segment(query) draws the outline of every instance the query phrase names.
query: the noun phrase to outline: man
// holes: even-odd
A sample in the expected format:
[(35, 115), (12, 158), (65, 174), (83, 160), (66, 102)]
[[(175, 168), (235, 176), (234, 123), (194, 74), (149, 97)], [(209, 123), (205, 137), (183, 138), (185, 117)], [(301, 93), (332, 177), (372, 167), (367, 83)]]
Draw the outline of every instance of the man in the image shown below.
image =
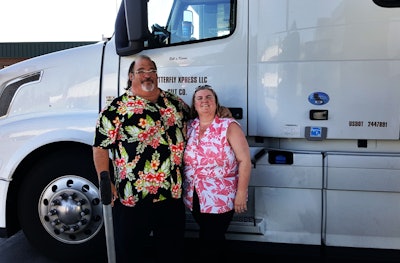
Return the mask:
[[(98, 175), (103, 171), (109, 171), (109, 151), (111, 151), (113, 164), (112, 192), (114, 199), (113, 204), (116, 257), (118, 262), (140, 262), (156, 254), (157, 262), (166, 261), (182, 262), (185, 224), (185, 209), (182, 200), (182, 159), (185, 143), (187, 118), (189, 114), (189, 106), (176, 95), (159, 89), (156, 63), (147, 56), (141, 55), (130, 65), (128, 85), (124, 94), (114, 99), (100, 114), (98, 119), (93, 147), (93, 158)], [(149, 243), (155, 244), (147, 251)]]

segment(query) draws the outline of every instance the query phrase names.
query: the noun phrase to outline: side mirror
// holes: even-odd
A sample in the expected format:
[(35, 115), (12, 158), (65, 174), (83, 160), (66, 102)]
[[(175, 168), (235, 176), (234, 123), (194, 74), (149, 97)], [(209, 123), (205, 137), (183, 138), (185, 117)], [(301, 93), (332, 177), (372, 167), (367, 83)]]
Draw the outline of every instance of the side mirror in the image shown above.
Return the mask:
[(141, 1), (123, 0), (117, 15), (115, 26), (115, 35), (116, 51), (118, 55), (123, 56), (127, 56), (135, 54), (143, 50), (144, 48), (144, 41), (147, 37), (149, 33), (147, 28), (148, 24), (147, 1)]

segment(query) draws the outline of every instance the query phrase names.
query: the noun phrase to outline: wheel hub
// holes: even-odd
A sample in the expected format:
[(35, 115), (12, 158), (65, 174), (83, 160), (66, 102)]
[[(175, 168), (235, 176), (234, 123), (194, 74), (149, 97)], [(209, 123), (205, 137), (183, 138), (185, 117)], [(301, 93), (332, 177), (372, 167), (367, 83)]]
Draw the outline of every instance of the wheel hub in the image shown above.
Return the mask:
[(42, 225), (48, 233), (58, 240), (64, 243), (73, 244), (85, 242), (95, 236), (102, 226), (103, 222), (102, 205), (99, 196), (99, 192), (96, 186), (84, 178), (76, 176), (64, 176), (52, 181), (44, 190), (39, 201), (39, 214)]

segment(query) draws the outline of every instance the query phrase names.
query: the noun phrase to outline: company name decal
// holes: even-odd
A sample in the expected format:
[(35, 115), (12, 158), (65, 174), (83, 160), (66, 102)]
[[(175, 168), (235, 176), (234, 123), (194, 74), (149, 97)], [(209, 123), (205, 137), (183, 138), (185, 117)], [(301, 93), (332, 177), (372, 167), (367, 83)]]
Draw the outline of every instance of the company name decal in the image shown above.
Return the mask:
[(191, 76), (187, 77), (179, 76), (181, 77), (171, 76), (159, 76), (158, 78), (158, 82), (161, 83), (207, 83), (207, 77), (204, 76), (202, 77)]
[[(176, 77), (178, 76), (159, 76), (158, 78), (158, 82), (168, 84), (168, 83), (187, 84), (203, 84), (207, 83), (207, 77), (205, 76), (190, 76), (186, 77), (182, 76)], [(170, 92), (179, 95), (186, 95), (186, 89), (182, 88), (176, 89), (178, 88), (174, 89), (166, 89)], [(195, 89), (195, 86), (192, 86), (193, 90)]]

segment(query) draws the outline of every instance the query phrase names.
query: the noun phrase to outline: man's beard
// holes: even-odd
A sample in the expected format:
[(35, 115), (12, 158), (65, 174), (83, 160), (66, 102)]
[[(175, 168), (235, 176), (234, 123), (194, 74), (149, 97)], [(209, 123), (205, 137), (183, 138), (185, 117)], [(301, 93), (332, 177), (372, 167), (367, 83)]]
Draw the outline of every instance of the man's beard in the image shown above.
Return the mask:
[(147, 82), (142, 82), (141, 85), (142, 90), (148, 92), (150, 92), (154, 90), (155, 86), (153, 82), (151, 82), (145, 81)]

